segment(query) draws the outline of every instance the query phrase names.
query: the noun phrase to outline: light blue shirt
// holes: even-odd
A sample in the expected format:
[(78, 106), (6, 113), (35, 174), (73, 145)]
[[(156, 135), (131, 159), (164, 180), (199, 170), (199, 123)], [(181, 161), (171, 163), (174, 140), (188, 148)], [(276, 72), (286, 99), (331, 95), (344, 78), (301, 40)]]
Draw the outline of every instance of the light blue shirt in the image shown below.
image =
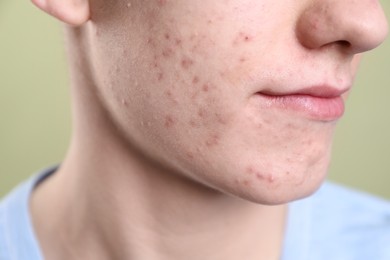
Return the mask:
[[(282, 260), (390, 260), (390, 203), (363, 193), (351, 190), (329, 183), (325, 183), (320, 190), (310, 197), (290, 204)], [(0, 203), (0, 260), (39, 260), (43, 259), (32, 225), (29, 210), (29, 199), (32, 191), (37, 184), (55, 171), (55, 169), (49, 169), (33, 177), (18, 187)]]

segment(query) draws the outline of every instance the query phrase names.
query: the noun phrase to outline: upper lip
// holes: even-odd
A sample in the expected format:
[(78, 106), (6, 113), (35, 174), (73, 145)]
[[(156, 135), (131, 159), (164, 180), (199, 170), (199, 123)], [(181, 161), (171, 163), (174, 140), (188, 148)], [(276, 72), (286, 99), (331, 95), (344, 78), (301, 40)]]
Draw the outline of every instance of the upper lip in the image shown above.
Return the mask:
[(316, 86), (308, 87), (296, 90), (283, 92), (279, 92), (274, 90), (267, 90), (259, 91), (258, 93), (263, 95), (274, 96), (283, 96), (300, 95), (304, 95), (322, 98), (333, 98), (341, 96), (343, 94), (349, 90), (349, 88), (342, 88), (342, 89), (331, 86), (325, 85), (321, 86)]

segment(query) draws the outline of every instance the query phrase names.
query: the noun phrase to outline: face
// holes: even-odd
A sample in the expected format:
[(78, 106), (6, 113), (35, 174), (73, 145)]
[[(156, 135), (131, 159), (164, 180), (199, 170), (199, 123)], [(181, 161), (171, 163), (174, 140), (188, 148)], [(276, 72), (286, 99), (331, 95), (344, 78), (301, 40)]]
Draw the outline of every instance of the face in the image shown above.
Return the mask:
[(308, 1), (240, 0), (181, 1), (177, 0), (131, 0), (127, 1), (95, 2), (92, 6), (92, 20), (88, 25), (90, 44), (90, 54), (96, 85), (113, 120), (125, 132), (125, 142), (160, 166), (208, 187), (249, 200), (264, 204), (282, 203), (308, 195), (318, 187), (327, 172), (333, 134), (336, 123), (343, 113), (345, 96), (351, 87), (357, 65), (358, 53), (374, 48), (384, 40), (387, 29), (385, 19), (378, 3), (372, 0), (312, 0)]

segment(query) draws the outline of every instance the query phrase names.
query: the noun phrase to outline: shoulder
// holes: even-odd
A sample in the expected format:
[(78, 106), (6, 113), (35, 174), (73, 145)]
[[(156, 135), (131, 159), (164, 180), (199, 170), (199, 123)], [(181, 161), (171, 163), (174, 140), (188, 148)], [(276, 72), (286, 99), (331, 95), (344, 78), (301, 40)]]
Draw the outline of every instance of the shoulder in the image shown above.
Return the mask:
[[(311, 213), (312, 241), (314, 248), (321, 245), (326, 253), (331, 259), (390, 259), (390, 203), (380, 198), (355, 190), (331, 183), (325, 183), (321, 189), (311, 197)], [(335, 258), (335, 252), (337, 252), (337, 258)]]
[(41, 255), (31, 222), (29, 208), (29, 199), (32, 191), (37, 184), (42, 181), (48, 176), (53, 173), (55, 168), (52, 168), (35, 175), (25, 182), (16, 187), (13, 191), (0, 201), (0, 260), (6, 260), (10, 259), (21, 260), (27, 259), (34, 260), (38, 260), (43, 259)]

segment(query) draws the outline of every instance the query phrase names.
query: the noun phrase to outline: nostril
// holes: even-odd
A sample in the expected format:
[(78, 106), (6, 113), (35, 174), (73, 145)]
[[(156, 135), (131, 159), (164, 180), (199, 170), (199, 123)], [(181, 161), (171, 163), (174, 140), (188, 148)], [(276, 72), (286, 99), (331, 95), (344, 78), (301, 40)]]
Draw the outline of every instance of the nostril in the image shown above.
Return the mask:
[(337, 44), (343, 47), (347, 48), (351, 47), (351, 43), (349, 41), (343, 40), (338, 40), (340, 41), (336, 41), (335, 44)]

